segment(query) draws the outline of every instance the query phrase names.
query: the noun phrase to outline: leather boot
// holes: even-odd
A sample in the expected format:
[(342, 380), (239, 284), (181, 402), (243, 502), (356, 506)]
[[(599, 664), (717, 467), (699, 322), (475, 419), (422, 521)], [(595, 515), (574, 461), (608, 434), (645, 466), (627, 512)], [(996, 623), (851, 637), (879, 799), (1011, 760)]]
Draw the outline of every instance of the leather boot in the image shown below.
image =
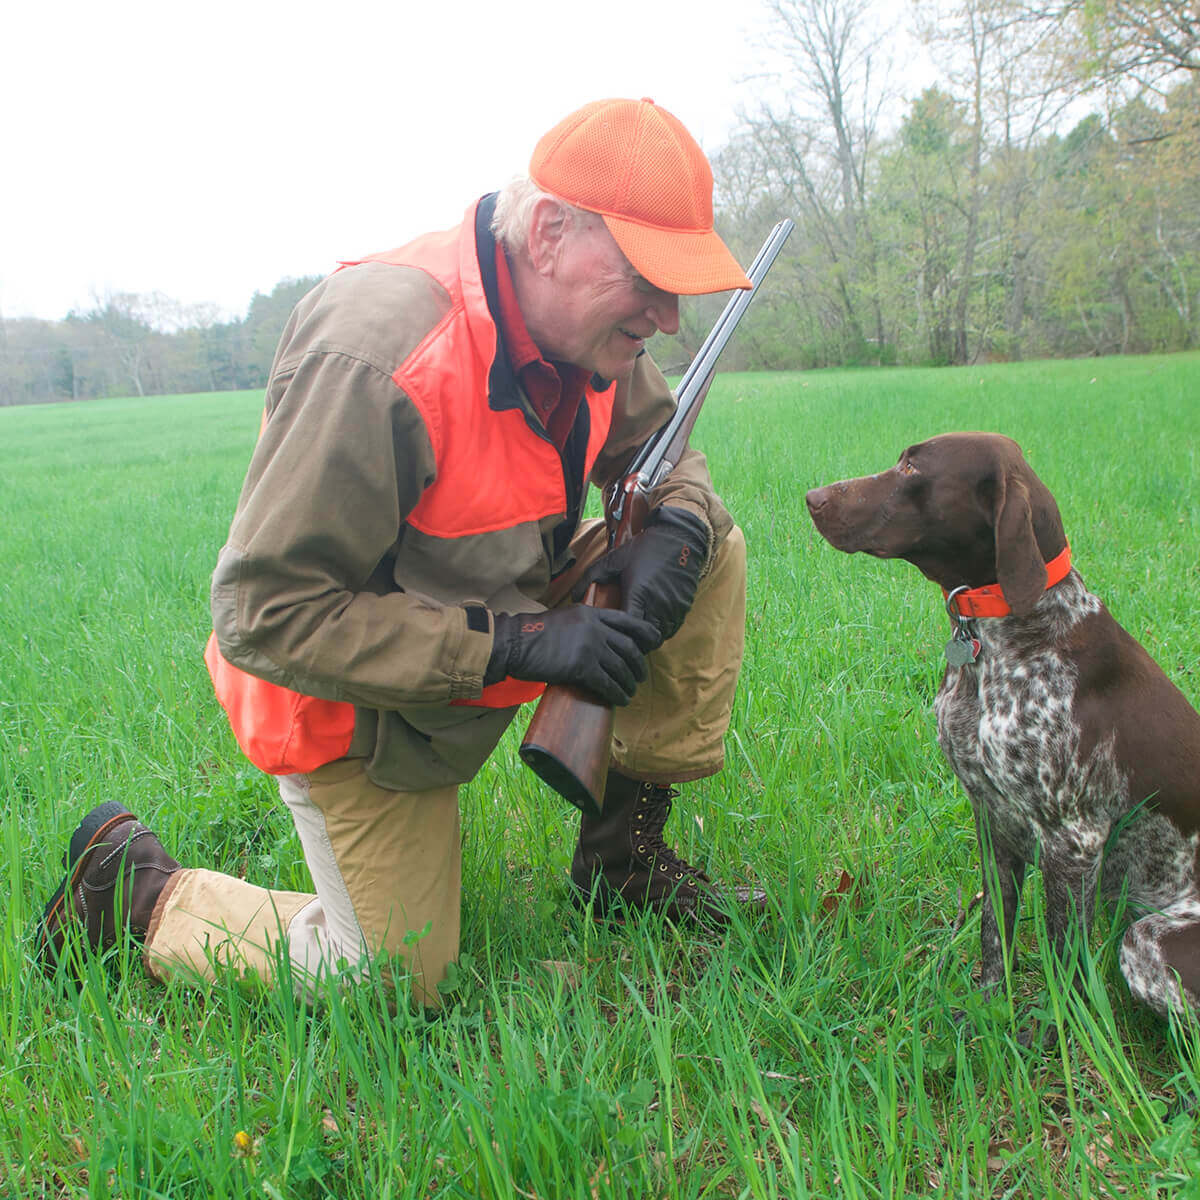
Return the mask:
[(602, 811), (600, 817), (583, 816), (571, 868), (571, 880), (577, 900), (590, 905), (594, 916), (619, 916), (621, 908), (658, 911), (669, 919), (696, 918), (719, 924), (729, 921), (732, 907), (743, 907), (752, 916), (765, 910), (766, 894), (759, 889), (740, 886), (731, 890), (718, 889), (705, 873), (685, 861), (663, 841), (663, 831), (678, 791), (674, 787), (633, 780), (612, 771), (608, 773)]
[(156, 904), (169, 878), (182, 867), (168, 855), (158, 838), (119, 802), (107, 802), (88, 812), (74, 832), (64, 857), (66, 876), (45, 907), (38, 933), (37, 957), (46, 973), (54, 973), (72, 925), (76, 926), (85, 944), (93, 951), (107, 950), (125, 927), (136, 940), (143, 942)]

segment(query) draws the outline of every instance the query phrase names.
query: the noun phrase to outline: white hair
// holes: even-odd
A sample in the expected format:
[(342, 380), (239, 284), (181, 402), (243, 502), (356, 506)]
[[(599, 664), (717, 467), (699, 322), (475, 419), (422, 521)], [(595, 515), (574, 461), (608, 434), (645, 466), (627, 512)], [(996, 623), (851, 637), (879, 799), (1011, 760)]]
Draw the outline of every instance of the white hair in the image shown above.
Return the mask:
[(521, 252), (526, 246), (535, 207), (541, 199), (551, 199), (558, 204), (572, 225), (585, 229), (602, 220), (599, 215), (572, 205), (551, 193), (544, 191), (529, 177), (518, 177), (509, 182), (498, 193), (491, 223), (492, 233), (508, 253)]

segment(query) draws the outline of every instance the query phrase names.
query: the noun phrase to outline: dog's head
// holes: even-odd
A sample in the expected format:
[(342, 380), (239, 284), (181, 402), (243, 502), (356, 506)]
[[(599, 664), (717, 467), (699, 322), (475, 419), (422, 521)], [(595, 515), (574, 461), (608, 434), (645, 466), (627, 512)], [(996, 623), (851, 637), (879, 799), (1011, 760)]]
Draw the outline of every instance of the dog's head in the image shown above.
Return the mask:
[(861, 551), (883, 558), (905, 558), (946, 590), (999, 583), (1014, 614), (1027, 615), (1046, 587), (1046, 563), (1066, 545), (1060, 514), (1052, 496), (1027, 464), (1016, 441), (993, 433), (947, 433), (906, 448), (894, 467), (882, 473), (833, 483), (807, 492), (807, 507), (818, 530), (834, 547), (849, 553)]

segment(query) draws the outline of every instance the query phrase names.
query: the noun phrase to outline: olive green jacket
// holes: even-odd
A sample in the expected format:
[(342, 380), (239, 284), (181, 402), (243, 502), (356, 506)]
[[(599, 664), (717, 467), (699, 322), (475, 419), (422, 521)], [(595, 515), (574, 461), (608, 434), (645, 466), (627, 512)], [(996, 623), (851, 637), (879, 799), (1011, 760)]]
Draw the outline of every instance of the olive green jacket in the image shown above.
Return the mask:
[[(378, 784), (401, 790), (421, 790), (465, 781), (476, 773), (516, 711), (454, 704), (480, 696), (492, 644), (491, 622), (481, 611), (525, 612), (541, 610), (552, 578), (571, 562), (570, 537), (579, 523), (582, 495), (569, 496), (566, 511), (496, 531), (444, 539), (423, 533), (406, 520), (439, 472), (428, 422), (393, 376), (439, 323), (456, 319), (449, 292), (420, 268), (368, 261), (334, 272), (299, 302), (283, 334), (267, 385), (265, 421), (212, 582), (212, 615), (220, 652), (235, 667), (295, 691), (356, 706), (351, 755), (368, 757), (368, 772)], [(634, 448), (667, 419), (674, 403), (669, 387), (648, 355), (640, 356), (630, 379), (618, 383), (609, 433), (590, 475), (600, 486), (617, 476)], [(654, 499), (697, 513), (709, 527), (712, 552), (733, 524), (713, 490), (702, 454), (689, 450)], [(487, 307), (470, 315), (489, 322), (495, 309), (489, 196), (465, 220), (459, 236), (474, 239)], [(497, 357), (479, 405), (519, 407), (529, 423), (538, 423), (498, 344)]]

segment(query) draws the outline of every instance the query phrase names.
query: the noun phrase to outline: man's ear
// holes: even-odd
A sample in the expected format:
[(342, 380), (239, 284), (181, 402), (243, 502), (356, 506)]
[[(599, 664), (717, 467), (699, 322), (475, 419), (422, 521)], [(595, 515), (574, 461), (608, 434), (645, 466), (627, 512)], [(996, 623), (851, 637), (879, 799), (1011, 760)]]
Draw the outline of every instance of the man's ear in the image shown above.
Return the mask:
[(994, 527), (997, 580), (1013, 613), (1019, 616), (1028, 615), (1044, 592), (1048, 576), (1033, 528), (1030, 496), (1026, 482), (1010, 471), (1002, 480), (996, 507)]
[(539, 275), (551, 275), (557, 265), (570, 222), (566, 208), (552, 197), (544, 196), (535, 201), (529, 228), (527, 248), (531, 264)]

